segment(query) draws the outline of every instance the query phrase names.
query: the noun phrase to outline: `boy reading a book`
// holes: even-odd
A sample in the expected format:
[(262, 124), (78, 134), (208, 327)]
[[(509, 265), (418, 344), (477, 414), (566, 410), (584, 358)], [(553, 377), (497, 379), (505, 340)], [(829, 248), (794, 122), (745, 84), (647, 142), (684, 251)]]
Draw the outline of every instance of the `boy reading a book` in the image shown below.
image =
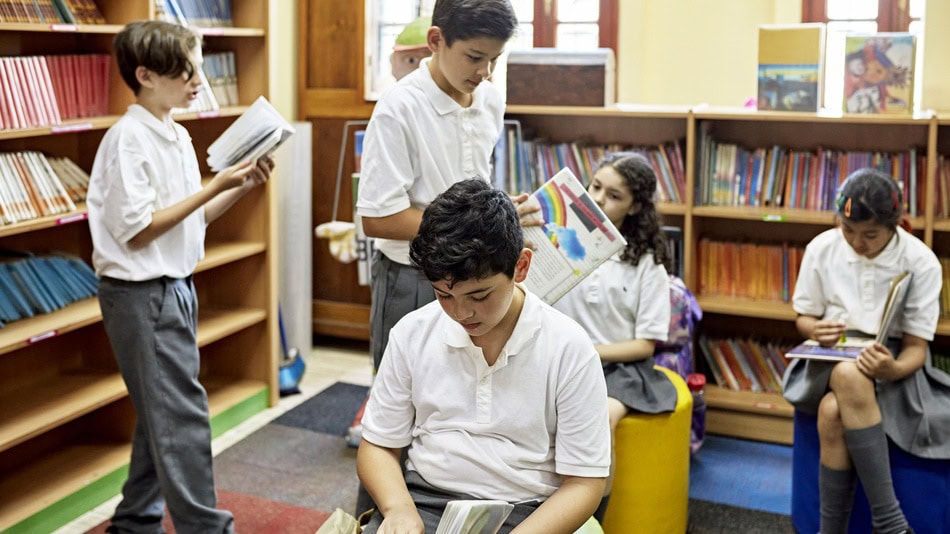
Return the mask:
[[(434, 532), (447, 502), (462, 499), (496, 499), (516, 504), (501, 532), (572, 533), (590, 517), (602, 497), (611, 456), (605, 382), (596, 351), (583, 329), (521, 286), (531, 264), (532, 250), (525, 248), (517, 210), (508, 196), (481, 180), (466, 180), (452, 186), (424, 211), (418, 234), (411, 244), (410, 255), (439, 299), (407, 315), (394, 327), (363, 418), (363, 439), (356, 459), (360, 479), (379, 507), (366, 532)], [(400, 452), (408, 446), (405, 476), (400, 467)]]
[[(892, 487), (887, 438), (909, 453), (928, 458), (950, 458), (950, 436), (942, 430), (950, 426), (950, 397), (945, 386), (929, 378), (929, 342), (933, 339), (939, 313), (938, 299), (942, 280), (941, 265), (933, 253), (922, 241), (899, 226), (902, 215), (901, 191), (892, 177), (871, 168), (853, 172), (841, 186), (836, 204), (839, 226), (817, 236), (806, 246), (792, 302), (798, 315), (796, 325), (801, 335), (832, 347), (846, 330), (876, 334), (892, 277), (907, 270), (912, 276), (906, 299), (885, 343), (874, 343), (863, 349), (855, 360), (842, 362), (793, 359), (784, 376), (783, 393), (797, 409), (817, 415), (820, 444), (820, 528), (822, 533), (847, 533), (856, 479), (860, 479), (869, 501), (874, 532), (895, 533), (911, 531)], [(837, 319), (846, 313), (847, 323)]]
[(114, 37), (114, 48), (121, 76), (135, 94), (135, 102), (102, 138), (92, 168), (87, 200), (95, 270), (100, 279), (98, 294), (104, 327), (137, 415), (129, 471), (120, 502), (111, 521), (110, 532), (160, 532), (166, 503), (178, 532), (234, 532), (232, 513), (216, 509), (206, 392), (198, 380), (199, 354), (196, 342), (197, 300), (191, 276), (202, 255), (206, 227), (249, 191), (267, 181), (274, 164), (270, 156), (224, 168), (203, 188), (196, 155), (187, 130), (171, 119), (172, 108), (186, 108), (199, 92), (201, 60), (201, 36), (185, 27), (160, 21), (131, 22)]

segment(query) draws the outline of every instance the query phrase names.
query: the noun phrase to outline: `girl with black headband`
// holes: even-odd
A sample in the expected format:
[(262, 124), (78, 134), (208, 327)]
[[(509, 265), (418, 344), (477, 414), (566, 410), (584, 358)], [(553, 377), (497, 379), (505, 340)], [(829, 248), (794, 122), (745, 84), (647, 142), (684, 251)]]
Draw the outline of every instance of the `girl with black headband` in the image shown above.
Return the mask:
[(793, 359), (784, 378), (784, 394), (797, 409), (817, 415), (820, 444), (820, 470), (821, 533), (846, 533), (856, 482), (859, 478), (869, 500), (874, 532), (887, 533), (912, 532), (895, 495), (888, 456), (888, 438), (905, 451), (924, 458), (950, 458), (950, 437), (944, 429), (950, 428), (950, 401), (945, 378), (931, 368), (929, 346), (937, 327), (942, 270), (934, 253), (919, 239), (902, 227), (902, 195), (892, 177), (871, 168), (853, 172), (841, 186), (836, 204), (837, 227), (815, 237), (806, 248), (793, 297), (798, 333), (825, 346), (833, 346), (847, 330), (875, 337), (892, 277), (908, 270), (912, 277), (905, 302), (884, 344), (876, 343), (864, 349), (855, 361), (835, 362)]

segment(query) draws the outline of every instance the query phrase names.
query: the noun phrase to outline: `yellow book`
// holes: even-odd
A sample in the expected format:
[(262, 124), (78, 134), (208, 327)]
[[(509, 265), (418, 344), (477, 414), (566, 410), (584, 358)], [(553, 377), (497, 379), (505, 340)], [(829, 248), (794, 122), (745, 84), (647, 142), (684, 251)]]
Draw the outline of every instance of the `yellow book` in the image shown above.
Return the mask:
[(804, 23), (789, 25), (761, 25), (758, 30), (758, 109), (763, 110), (798, 111), (817, 111), (820, 103), (823, 71), (825, 42), (825, 23)]

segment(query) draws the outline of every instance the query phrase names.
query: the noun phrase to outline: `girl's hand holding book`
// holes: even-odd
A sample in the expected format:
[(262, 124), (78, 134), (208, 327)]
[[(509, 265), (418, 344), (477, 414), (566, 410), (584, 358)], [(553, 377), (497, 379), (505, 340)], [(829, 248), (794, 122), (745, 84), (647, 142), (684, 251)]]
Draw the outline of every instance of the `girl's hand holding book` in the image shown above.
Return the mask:
[(855, 362), (859, 370), (867, 376), (871, 378), (888, 380), (892, 380), (898, 378), (897, 371), (897, 363), (894, 357), (888, 348), (882, 344), (875, 342), (862, 350)]
[(846, 323), (838, 320), (819, 320), (815, 323), (812, 337), (822, 346), (827, 347), (831, 347), (840, 341), (842, 336), (846, 330)]

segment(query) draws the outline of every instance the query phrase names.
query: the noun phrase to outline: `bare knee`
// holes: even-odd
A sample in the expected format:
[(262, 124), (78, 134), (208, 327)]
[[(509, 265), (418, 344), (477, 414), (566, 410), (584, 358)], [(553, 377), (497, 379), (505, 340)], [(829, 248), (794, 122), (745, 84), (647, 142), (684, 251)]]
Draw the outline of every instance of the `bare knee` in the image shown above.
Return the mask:
[(844, 362), (835, 366), (831, 374), (829, 385), (834, 394), (839, 418), (841, 417), (840, 412), (864, 412), (877, 406), (874, 381), (859, 370), (853, 362)]

